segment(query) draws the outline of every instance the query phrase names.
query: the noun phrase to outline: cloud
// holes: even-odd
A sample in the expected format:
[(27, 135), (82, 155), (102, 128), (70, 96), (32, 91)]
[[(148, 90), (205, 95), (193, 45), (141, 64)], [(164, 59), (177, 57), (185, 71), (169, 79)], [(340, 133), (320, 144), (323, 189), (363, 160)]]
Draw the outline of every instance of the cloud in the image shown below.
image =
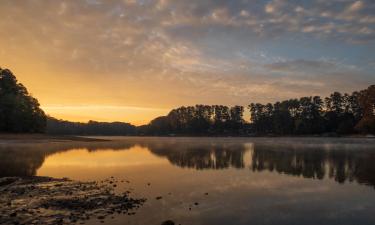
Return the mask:
[(281, 8), (285, 5), (285, 1), (283, 0), (272, 0), (272, 1), (266, 4), (265, 7), (265, 12), (268, 13), (272, 14), (274, 13), (278, 13)]
[(327, 61), (323, 61), (307, 60), (300, 59), (298, 60), (288, 61), (272, 63), (272, 64), (265, 65), (265, 67), (273, 71), (280, 72), (295, 72), (302, 73), (310, 71), (314, 71), (318, 70), (322, 71), (326, 71), (337, 70), (336, 66), (334, 62)]
[[(97, 101), (108, 105), (119, 104), (156, 106), (170, 107), (182, 104), (206, 103), (245, 104), (252, 99), (261, 101), (315, 94), (328, 94), (333, 88), (348, 91), (363, 88), (374, 81), (374, 66), (363, 67), (363, 63), (374, 61), (375, 23), (375, 3), (371, 0), (356, 1), (344, 0), (321, 1), (251, 0), (232, 1), (220, 0), (173, 1), (169, 0), (109, 0), (52, 1), (42, 0), (2, 0), (0, 7), (1, 18), (0, 23), (0, 61), (11, 67), (23, 67), (25, 72), (23, 79), (32, 86), (35, 93), (40, 94), (42, 101), (52, 105), (64, 97), (66, 103), (84, 101), (96, 105)], [(326, 55), (340, 59), (336, 61), (322, 59)], [(62, 83), (67, 88), (60, 88)]]
[(265, 65), (265, 68), (280, 77), (280, 86), (288, 88), (292, 90), (298, 90), (302, 93), (308, 90), (313, 91), (309, 93), (315, 93), (320, 96), (319, 90), (332, 91), (333, 83), (336, 90), (348, 91), (361, 89), (361, 87), (366, 86), (369, 80), (373, 80), (372, 75), (367, 73), (354, 65), (350, 65), (334, 60), (305, 60), (301, 59), (299, 60), (284, 61)]
[(354, 3), (350, 5), (347, 9), (348, 12), (357, 12), (364, 8), (364, 3), (361, 1), (355, 1)]

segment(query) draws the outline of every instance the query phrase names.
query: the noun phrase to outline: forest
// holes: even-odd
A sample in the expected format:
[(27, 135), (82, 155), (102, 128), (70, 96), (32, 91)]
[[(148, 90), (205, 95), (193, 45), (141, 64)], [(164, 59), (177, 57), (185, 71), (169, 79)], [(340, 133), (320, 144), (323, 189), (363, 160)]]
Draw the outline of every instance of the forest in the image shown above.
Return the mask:
[(59, 120), (52, 117), (48, 117), (47, 122), (46, 131), (48, 134), (59, 135), (57, 134), (72, 135), (108, 135), (121, 136), (136, 135), (136, 126), (129, 124), (131, 123), (115, 122), (105, 122), (89, 121), (88, 123), (74, 122), (67, 121), (63, 120)]
[[(38, 100), (30, 95), (25, 87), (19, 82), (10, 70), (0, 68), (0, 133), (39, 133), (77, 135), (119, 135), (192, 136), (270, 136), (316, 135), (329, 136), (359, 134), (375, 134), (375, 85), (371, 85), (366, 89), (349, 94), (337, 92), (333, 92), (330, 96), (323, 98), (319, 96), (311, 96), (265, 104), (259, 103), (251, 103), (247, 106), (201, 105), (179, 107), (170, 111), (168, 115), (155, 118), (149, 124), (137, 127), (129, 123), (117, 122), (110, 123), (91, 121), (83, 123), (60, 120), (46, 115), (40, 107)], [(246, 120), (244, 116), (245, 109), (249, 111), (250, 117)]]
[(245, 108), (242, 106), (235, 106), (231, 107), (220, 105), (200, 105), (185, 107), (174, 109), (166, 116), (159, 117), (153, 120), (147, 126), (139, 127), (139, 134), (162, 135), (240, 135), (246, 136), (251, 135), (257, 136), (270, 135), (288, 136), (295, 135), (325, 135), (329, 136), (355, 134), (375, 134), (375, 84), (366, 89), (358, 92), (357, 91), (350, 94), (343, 94), (336, 92), (325, 98), (318, 96), (303, 97), (298, 99), (291, 99), (279, 102), (263, 104), (259, 103), (250, 103), (246, 108), (250, 114), (250, 122), (246, 122), (243, 117)]

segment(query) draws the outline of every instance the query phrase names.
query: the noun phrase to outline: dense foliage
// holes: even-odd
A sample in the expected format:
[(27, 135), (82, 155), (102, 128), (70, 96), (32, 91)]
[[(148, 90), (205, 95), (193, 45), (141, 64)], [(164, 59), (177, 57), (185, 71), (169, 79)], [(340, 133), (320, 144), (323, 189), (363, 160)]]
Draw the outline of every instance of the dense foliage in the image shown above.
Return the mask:
[(258, 103), (249, 105), (251, 116), (252, 125), (255, 133), (264, 134), (292, 135), (296, 134), (300, 135), (313, 134), (333, 133), (342, 134), (351, 134), (356, 132), (363, 133), (375, 133), (374, 109), (375, 101), (375, 84), (367, 89), (359, 92), (354, 92), (351, 94), (342, 94), (338, 92), (334, 92), (323, 100), (320, 96), (309, 97), (305, 97), (298, 99), (293, 99), (264, 105)]
[(136, 127), (128, 123), (116, 122), (106, 123), (108, 122), (102, 122), (90, 121), (87, 123), (73, 122), (61, 120), (58, 120), (54, 118), (48, 118), (47, 127), (46, 133), (50, 134), (54, 134), (75, 135), (136, 135)]
[(25, 132), (42, 132), (45, 130), (46, 122), (46, 116), (44, 112), (40, 109), (38, 101), (30, 95), (25, 87), (20, 83), (19, 84), (17, 80), (10, 70), (0, 68), (0, 132), (12, 132), (16, 133)]
[(226, 106), (220, 105), (208, 106), (210, 105), (195, 105), (197, 106), (181, 107), (173, 110), (166, 116), (159, 117), (151, 121), (149, 125), (140, 128), (139, 131), (142, 134), (162, 135), (173, 134), (191, 134), (195, 135), (216, 134), (241, 134), (245, 125), (243, 118), (244, 107), (240, 106), (235, 106), (230, 108)]
[(375, 117), (374, 113), (375, 97), (375, 84), (365, 90), (348, 94), (342, 94), (338, 92), (334, 92), (328, 97), (324, 99), (318, 96), (310, 97), (303, 97), (299, 99), (292, 99), (272, 104), (251, 103), (248, 107), (251, 116), (250, 119), (251, 123), (246, 123), (243, 118), (244, 108), (240, 106), (229, 107), (220, 105), (208, 106), (210, 105), (200, 105), (185, 107), (181, 107), (173, 110), (166, 116), (159, 117), (151, 121), (149, 125), (141, 127), (139, 129), (140, 134), (163, 135), (264, 135), (272, 134), (275, 135), (297, 135), (334, 134), (375, 133)]

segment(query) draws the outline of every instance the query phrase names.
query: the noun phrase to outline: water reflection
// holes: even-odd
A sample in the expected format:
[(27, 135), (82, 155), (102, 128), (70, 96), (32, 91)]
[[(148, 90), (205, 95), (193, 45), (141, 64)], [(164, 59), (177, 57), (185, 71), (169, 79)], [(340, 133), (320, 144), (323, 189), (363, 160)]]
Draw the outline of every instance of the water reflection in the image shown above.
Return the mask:
[(184, 168), (194, 168), (199, 170), (206, 169), (223, 169), (231, 167), (236, 168), (244, 168), (245, 166), (244, 157), (245, 153), (251, 149), (247, 148), (246, 144), (240, 143), (217, 143), (208, 141), (206, 142), (196, 142), (184, 143), (182, 144), (178, 142), (166, 143), (162, 145), (153, 143), (149, 143), (145, 145), (153, 154), (167, 158), (172, 164)]
[(110, 149), (115, 150), (128, 149), (135, 145), (133, 144), (123, 142), (119, 143), (111, 142), (97, 142), (93, 143), (89, 142), (63, 142), (59, 143), (57, 142), (55, 143), (32, 143), (28, 144), (20, 143), (4, 144), (0, 145), (0, 177), (19, 176), (32, 176), (36, 175), (36, 171), (43, 165), (45, 158), (56, 153), (69, 151), (70, 150), (79, 148), (83, 148), (90, 152), (95, 151), (102, 149)]
[(131, 139), (119, 140), (110, 142), (64, 143), (4, 144), (0, 146), (0, 177), (9, 176), (31, 176), (36, 174), (37, 169), (43, 165), (45, 158), (56, 153), (63, 152), (78, 148), (85, 149), (90, 152), (107, 150), (126, 151), (136, 146), (146, 148), (153, 154), (162, 158), (166, 158), (173, 165), (183, 168), (193, 168), (199, 170), (214, 170), (231, 168), (244, 169), (254, 172), (268, 171), (314, 179), (330, 178), (339, 183), (355, 181), (360, 184), (375, 186), (375, 145), (373, 141), (367, 142), (355, 140), (345, 140), (325, 139), (324, 141), (317, 139), (278, 140), (268, 139), (192, 139), (166, 138), (160, 139), (150, 138), (135, 138)]
[(356, 181), (359, 183), (364, 184), (375, 185), (375, 167), (374, 163), (375, 157), (375, 151), (360, 149), (353, 149), (349, 150), (336, 148), (333, 146), (330, 148), (324, 148), (306, 149), (299, 147), (288, 146), (278, 147), (266, 145), (255, 145), (254, 151), (252, 157), (252, 171), (261, 171), (266, 170), (296, 176), (301, 176), (305, 178), (322, 179), (326, 177), (333, 179), (339, 183), (343, 183), (346, 181)]

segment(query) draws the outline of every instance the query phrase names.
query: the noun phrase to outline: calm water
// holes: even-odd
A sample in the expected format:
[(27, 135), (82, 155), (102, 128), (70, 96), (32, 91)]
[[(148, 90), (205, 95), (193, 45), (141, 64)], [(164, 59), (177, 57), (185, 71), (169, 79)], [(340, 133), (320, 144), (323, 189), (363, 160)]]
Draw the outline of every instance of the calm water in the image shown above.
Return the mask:
[[(129, 184), (125, 183), (116, 188), (119, 192), (130, 189), (134, 190), (132, 195), (149, 198), (146, 204), (133, 216), (118, 216), (113, 219), (106, 220), (106, 224), (159, 224), (169, 218), (184, 225), (259, 224), (296, 224), (300, 225), (335, 224), (375, 224), (375, 140), (365, 139), (342, 139), (296, 138), (290, 139), (278, 138), (274, 139), (260, 138), (249, 139), (243, 138), (115, 138), (110, 142), (80, 143), (74, 142), (38, 143), (0, 143), (0, 176), (25, 176), (32, 175), (58, 177), (66, 177), (77, 180), (102, 180), (113, 176), (119, 180), (130, 180)], [(155, 200), (156, 196), (162, 196), (162, 200)], [(94, 220), (89, 223), (94, 224), (100, 222)]]

